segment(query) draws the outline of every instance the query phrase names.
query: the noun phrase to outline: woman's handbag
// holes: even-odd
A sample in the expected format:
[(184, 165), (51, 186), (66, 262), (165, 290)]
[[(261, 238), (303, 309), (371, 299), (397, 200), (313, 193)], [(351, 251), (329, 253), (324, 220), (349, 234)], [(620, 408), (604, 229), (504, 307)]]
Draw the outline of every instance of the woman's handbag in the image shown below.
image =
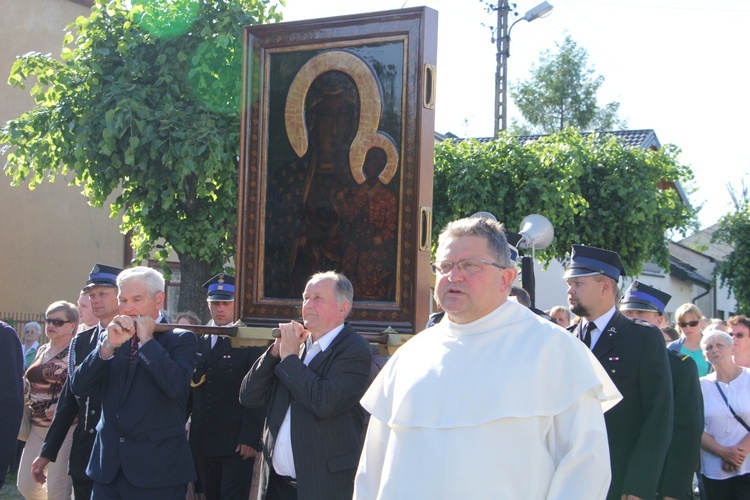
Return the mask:
[(17, 439), (23, 441), (27, 441), (31, 428), (31, 407), (24, 403), (22, 420)]
[[(29, 399), (30, 391), (30, 385), (28, 379), (24, 376), (23, 380), (24, 386), (24, 402), (22, 419), (17, 439), (21, 441), (27, 441), (29, 435), (31, 430), (31, 403)], [(37, 349), (37, 357), (39, 356), (39, 352), (43, 349)]]

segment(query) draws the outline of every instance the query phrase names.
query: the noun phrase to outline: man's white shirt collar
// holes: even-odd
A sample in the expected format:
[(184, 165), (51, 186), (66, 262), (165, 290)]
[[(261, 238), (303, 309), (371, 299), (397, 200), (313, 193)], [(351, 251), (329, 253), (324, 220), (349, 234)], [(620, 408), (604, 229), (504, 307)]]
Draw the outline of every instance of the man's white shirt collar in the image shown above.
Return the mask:
[(328, 332), (315, 342), (312, 341), (312, 335), (308, 336), (306, 343), (306, 347), (308, 351), (309, 351), (313, 344), (317, 343), (322, 351), (324, 351), (328, 348), (338, 335), (342, 331), (344, 327), (344, 322), (337, 327), (333, 329)]
[(592, 321), (596, 326), (596, 330), (591, 333), (591, 342), (590, 347), (592, 350), (606, 327), (609, 323), (617, 310), (615, 306), (613, 306), (608, 312)]

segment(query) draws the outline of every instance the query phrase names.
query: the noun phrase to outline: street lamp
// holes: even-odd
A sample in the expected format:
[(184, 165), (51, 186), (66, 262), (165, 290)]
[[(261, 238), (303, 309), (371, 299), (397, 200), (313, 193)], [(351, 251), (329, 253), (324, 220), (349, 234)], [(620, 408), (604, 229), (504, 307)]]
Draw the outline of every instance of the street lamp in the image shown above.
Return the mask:
[(495, 110), (494, 137), (497, 138), (500, 131), (507, 129), (507, 61), (509, 54), (510, 33), (514, 25), (523, 20), (530, 22), (548, 15), (553, 8), (547, 1), (542, 2), (525, 13), (523, 17), (516, 20), (508, 27), (508, 14), (512, 9), (507, 0), (499, 0), (497, 8), (498, 13), (497, 32), (497, 63), (495, 97)]
[(535, 308), (535, 277), (534, 273), (535, 251), (547, 248), (551, 243), (554, 237), (554, 228), (550, 221), (545, 216), (538, 214), (533, 214), (524, 218), (521, 223), (519, 234), (523, 237), (516, 247), (520, 248), (532, 248), (532, 256), (523, 256), (521, 260), (522, 262), (522, 286), (529, 294), (531, 301), (531, 306)]

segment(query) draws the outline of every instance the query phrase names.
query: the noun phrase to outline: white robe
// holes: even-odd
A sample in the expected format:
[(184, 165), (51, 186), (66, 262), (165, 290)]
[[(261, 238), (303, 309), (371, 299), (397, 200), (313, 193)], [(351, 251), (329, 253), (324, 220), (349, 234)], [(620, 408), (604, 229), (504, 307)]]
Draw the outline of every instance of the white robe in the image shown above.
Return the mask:
[(561, 328), (537, 316), (519, 304), (507, 301), (495, 311), (472, 323), (461, 325), (444, 320), (414, 337), (394, 354), (361, 400), (363, 407), (372, 414), (356, 478), (354, 498), (362, 500), (381, 499), (484, 499), (605, 498), (610, 481), (609, 452), (603, 413), (622, 398), (602, 367), (584, 344)]

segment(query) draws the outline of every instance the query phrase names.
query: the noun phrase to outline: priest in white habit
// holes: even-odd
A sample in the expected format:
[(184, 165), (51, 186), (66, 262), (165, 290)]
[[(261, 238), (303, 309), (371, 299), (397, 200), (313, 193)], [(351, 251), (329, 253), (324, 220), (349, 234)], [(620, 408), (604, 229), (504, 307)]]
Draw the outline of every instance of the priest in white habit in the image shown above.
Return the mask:
[(605, 498), (610, 480), (609, 451), (603, 413), (620, 400), (620, 393), (584, 344), (557, 325), (536, 316), (532, 311), (506, 298), (517, 274), (501, 224), (486, 218), (468, 218), (452, 222), (442, 231), (433, 269), (437, 277), (435, 299), (447, 315), (442, 321), (415, 336), (395, 353), (360, 401), (371, 416), (355, 482), (354, 499), (508, 499)]

